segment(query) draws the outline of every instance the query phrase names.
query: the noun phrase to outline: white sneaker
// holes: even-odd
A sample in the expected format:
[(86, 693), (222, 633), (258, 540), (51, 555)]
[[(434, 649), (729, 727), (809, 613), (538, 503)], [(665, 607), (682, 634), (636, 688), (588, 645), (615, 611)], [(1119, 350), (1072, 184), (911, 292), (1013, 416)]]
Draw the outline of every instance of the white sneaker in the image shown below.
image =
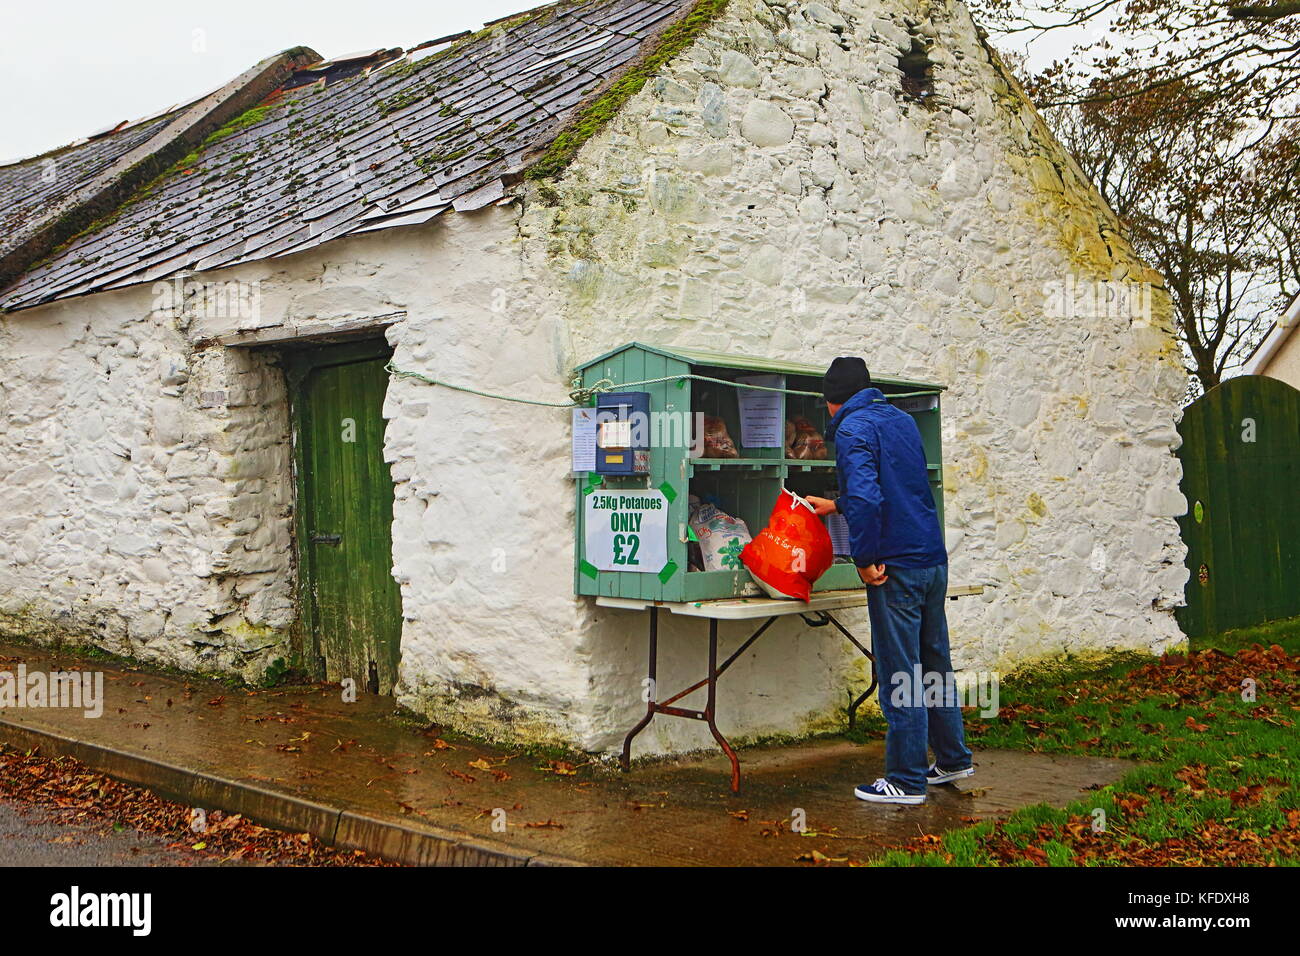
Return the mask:
[(961, 770), (951, 771), (942, 771), (934, 763), (927, 772), (926, 777), (927, 785), (933, 786), (952, 782), (956, 780), (972, 776), (976, 772), (973, 766)]
[(857, 798), (869, 802), (914, 805), (924, 803), (926, 799), (926, 794), (908, 794), (884, 778), (879, 778), (873, 784), (856, 787), (854, 793)]

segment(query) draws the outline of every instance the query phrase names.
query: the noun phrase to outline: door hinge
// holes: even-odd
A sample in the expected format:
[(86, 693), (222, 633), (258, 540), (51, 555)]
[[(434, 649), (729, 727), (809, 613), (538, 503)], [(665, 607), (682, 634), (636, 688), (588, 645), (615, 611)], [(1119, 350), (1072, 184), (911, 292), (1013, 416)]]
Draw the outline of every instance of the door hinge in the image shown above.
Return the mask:
[(341, 544), (342, 534), (313, 534), (310, 539), (312, 543), (321, 544), (327, 544), (333, 546)]

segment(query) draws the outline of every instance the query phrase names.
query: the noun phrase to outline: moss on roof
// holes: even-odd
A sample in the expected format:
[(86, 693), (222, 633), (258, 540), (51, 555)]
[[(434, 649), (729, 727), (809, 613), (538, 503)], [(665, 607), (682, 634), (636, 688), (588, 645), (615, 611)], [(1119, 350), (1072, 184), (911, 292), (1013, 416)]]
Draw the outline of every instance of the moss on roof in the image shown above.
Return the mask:
[(556, 179), (571, 163), (582, 146), (602, 129), (644, 86), (666, 63), (692, 45), (726, 10), (729, 0), (697, 0), (688, 13), (680, 20), (664, 31), (653, 49), (629, 70), (621, 75), (607, 90), (581, 109), (575, 119), (557, 136), (539, 159), (529, 167), (524, 175), (531, 180)]
[[(21, 308), (84, 292), (111, 274), (115, 286), (128, 284), (191, 252), (208, 269), (247, 257), (266, 258), (373, 227), (380, 215), (433, 191), (450, 201), (494, 179), (515, 175), (514, 162), (545, 159), (541, 172), (558, 173), (584, 143), (672, 56), (688, 47), (726, 6), (725, 0), (566, 0), (501, 21), (413, 63), (376, 64), (369, 72), (304, 83), (255, 103), (214, 130), (215, 122), (136, 164), (112, 195), (57, 225), (62, 241), (6, 290), (0, 302)], [(41, 188), (5, 222), (19, 225), (53, 206), (68, 189), (78, 188), (107, 162), (120, 159), (158, 127), (150, 123), (81, 145), (60, 166), (57, 188)], [(10, 206), (31, 192), (29, 164), (0, 170), (0, 194)], [(334, 175), (364, 162), (356, 175)]]

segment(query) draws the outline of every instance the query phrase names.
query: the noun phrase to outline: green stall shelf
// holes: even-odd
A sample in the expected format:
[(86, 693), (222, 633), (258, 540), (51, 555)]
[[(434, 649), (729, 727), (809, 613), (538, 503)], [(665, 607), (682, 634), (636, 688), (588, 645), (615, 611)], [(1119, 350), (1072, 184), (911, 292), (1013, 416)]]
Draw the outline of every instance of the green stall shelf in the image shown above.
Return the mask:
[[(821, 394), (823, 366), (633, 342), (592, 359), (577, 368), (577, 382), (588, 393), (623, 390), (649, 393), (650, 419), (642, 424), (650, 443), (648, 474), (614, 475), (585, 471), (576, 474), (575, 592), (584, 595), (669, 602), (705, 601), (760, 594), (743, 565), (734, 570), (689, 570), (689, 501), (692, 494), (743, 520), (752, 536), (764, 527), (783, 486), (798, 494), (834, 497), (837, 483), (833, 445), (827, 442), (825, 460), (789, 458), (784, 443), (784, 422), (801, 415), (823, 436), (830, 419)], [(874, 384), (895, 404), (916, 418), (926, 451), (931, 484), (942, 523), (941, 385), (873, 376)], [(738, 378), (777, 376), (760, 380), (775, 391), (762, 393), (771, 401), (765, 418), (780, 422), (783, 439), (774, 447), (744, 446)], [(703, 457), (696, 441), (700, 414), (722, 419), (736, 446), (737, 458)], [(839, 560), (814, 585), (819, 593), (861, 586), (853, 563)]]

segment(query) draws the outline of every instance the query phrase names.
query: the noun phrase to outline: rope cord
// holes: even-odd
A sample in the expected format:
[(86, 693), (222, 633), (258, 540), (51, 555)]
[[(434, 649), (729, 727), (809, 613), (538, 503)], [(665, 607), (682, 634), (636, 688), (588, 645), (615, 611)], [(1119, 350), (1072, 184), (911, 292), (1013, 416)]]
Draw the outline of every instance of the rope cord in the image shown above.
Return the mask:
[[(436, 379), (418, 372), (398, 368), (390, 361), (384, 368), (391, 374), (415, 379), (430, 385), (440, 386), (461, 392), (498, 400), (541, 407), (564, 408), (587, 406), (596, 394), (632, 389), (642, 386), (691, 380), (739, 388), (782, 393), (793, 395), (821, 398), (823, 393), (775, 387), (743, 384), (728, 380), (695, 374), (681, 374), (618, 384), (609, 379), (601, 379), (589, 386), (579, 386), (577, 377), (571, 382), (570, 402), (549, 402), (493, 393)], [(939, 395), (939, 390), (923, 390), (889, 395), (887, 399), (906, 398)]]

